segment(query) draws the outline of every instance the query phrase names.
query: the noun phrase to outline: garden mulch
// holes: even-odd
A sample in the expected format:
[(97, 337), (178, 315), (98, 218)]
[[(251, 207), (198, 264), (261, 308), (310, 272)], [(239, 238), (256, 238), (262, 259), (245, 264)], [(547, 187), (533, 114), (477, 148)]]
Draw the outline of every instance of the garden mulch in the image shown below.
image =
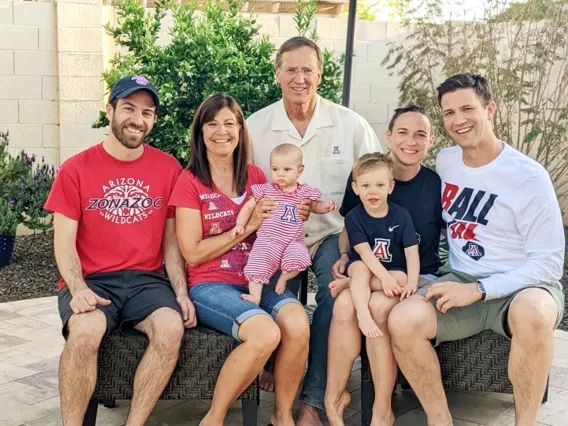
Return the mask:
[[(53, 231), (29, 236), (22, 236), (17, 238), (12, 264), (0, 269), (0, 303), (4, 302), (56, 295), (59, 276), (54, 258), (53, 245)], [(568, 332), (568, 253), (565, 259), (564, 272), (562, 280), (563, 288), (566, 298), (566, 307), (564, 317), (559, 328)], [(314, 275), (310, 273), (310, 291), (315, 291), (316, 284)], [(566, 248), (568, 252), (568, 226), (565, 230), (567, 244)]]

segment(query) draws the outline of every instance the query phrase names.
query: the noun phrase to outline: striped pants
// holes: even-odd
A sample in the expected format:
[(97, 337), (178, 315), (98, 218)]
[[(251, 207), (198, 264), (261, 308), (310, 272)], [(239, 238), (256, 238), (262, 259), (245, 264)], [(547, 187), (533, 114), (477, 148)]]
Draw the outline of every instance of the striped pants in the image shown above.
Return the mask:
[(244, 271), (245, 278), (249, 281), (255, 281), (263, 284), (267, 284), (274, 273), (279, 269), (284, 273), (292, 271), (302, 271), (308, 268), (311, 264), (311, 258), (306, 247), (304, 242), (300, 240), (296, 240), (286, 243), (281, 242), (259, 236), (256, 240), (250, 253)]

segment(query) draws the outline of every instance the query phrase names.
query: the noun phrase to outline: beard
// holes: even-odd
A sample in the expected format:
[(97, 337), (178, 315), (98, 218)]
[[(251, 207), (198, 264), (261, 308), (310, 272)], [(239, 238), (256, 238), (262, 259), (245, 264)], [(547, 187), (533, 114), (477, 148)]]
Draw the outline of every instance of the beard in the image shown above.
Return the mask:
[[(111, 128), (113, 133), (122, 145), (129, 149), (136, 149), (141, 146), (144, 142), (149, 133), (143, 131), (138, 135), (126, 135), (124, 130), (127, 125), (120, 126), (115, 117), (113, 117), (111, 124)], [(138, 129), (135, 125), (134, 127)]]

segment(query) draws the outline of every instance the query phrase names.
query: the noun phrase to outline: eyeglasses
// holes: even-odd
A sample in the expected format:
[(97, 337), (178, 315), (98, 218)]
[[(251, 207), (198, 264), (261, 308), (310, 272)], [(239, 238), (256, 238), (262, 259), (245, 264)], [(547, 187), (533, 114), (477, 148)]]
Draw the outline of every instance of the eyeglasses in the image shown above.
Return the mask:
[(316, 75), (316, 71), (310, 68), (301, 68), (303, 69), (295, 68), (286, 68), (282, 70), (287, 77), (295, 77), (299, 74), (301, 74), (306, 78), (312, 78)]

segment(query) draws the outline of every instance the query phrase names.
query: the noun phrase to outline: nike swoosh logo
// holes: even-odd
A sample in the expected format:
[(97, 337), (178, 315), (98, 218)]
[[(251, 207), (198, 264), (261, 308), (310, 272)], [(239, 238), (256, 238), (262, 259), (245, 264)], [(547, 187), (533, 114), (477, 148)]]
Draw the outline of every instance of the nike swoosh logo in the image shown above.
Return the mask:
[(396, 225), (388, 228), (389, 232), (393, 232), (394, 229), (400, 226), (401, 225)]

